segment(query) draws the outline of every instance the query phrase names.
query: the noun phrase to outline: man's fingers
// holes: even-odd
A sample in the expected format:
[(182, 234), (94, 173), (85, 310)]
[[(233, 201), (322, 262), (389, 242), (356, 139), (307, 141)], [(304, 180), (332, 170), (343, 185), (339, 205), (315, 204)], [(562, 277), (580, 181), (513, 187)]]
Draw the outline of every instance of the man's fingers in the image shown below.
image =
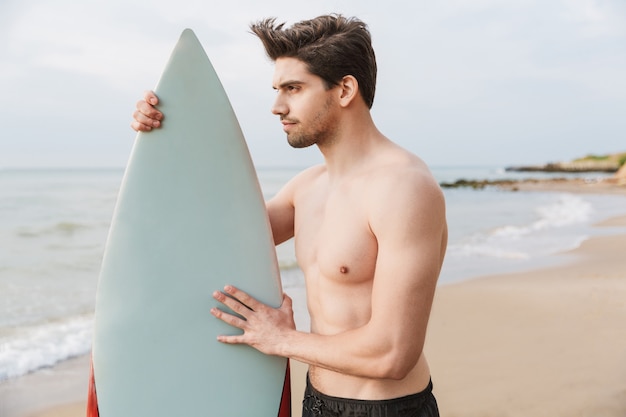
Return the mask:
[(245, 339), (241, 336), (235, 336), (219, 335), (218, 337), (217, 335), (217, 340), (222, 343), (229, 344), (240, 344), (245, 343)]
[(138, 132), (148, 132), (155, 128), (160, 127), (163, 119), (163, 114), (153, 106), (159, 103), (157, 96), (151, 91), (146, 91), (144, 94), (144, 98), (140, 100), (136, 103), (136, 109), (133, 115), (133, 120), (131, 123), (131, 128)]
[(137, 108), (133, 114), (133, 120), (131, 124), (131, 128), (136, 131), (142, 131), (146, 132), (150, 131), (154, 128), (160, 127), (163, 116), (162, 113), (157, 110), (143, 100), (140, 100), (135, 107)]
[(217, 318), (234, 327), (242, 329), (246, 326), (246, 320), (225, 312), (214, 306), (210, 311), (213, 316)]
[(160, 121), (151, 117), (150, 117), (143, 113), (139, 110), (136, 110), (133, 114), (133, 116), (134, 120), (140, 124), (150, 127), (159, 127), (160, 125)]
[(137, 132), (143, 131), (144, 132), (148, 132), (152, 130), (152, 126), (147, 125), (140, 123), (136, 121), (133, 121), (130, 126), (131, 126), (132, 129)]
[(213, 295), (215, 299), (228, 307), (233, 311), (243, 317), (252, 310), (244, 303), (240, 299), (234, 298), (228, 294), (219, 291), (215, 291)]
[(261, 303), (246, 293), (230, 285), (224, 286), (224, 293), (231, 296), (237, 300), (242, 304), (249, 309), (254, 311), (260, 309)]
[(154, 92), (149, 90), (144, 93), (144, 100), (148, 103), (154, 106), (158, 104), (158, 98)]
[(136, 105), (137, 112), (138, 112), (150, 119), (157, 120), (162, 120), (163, 114), (149, 103), (145, 100), (139, 100)]

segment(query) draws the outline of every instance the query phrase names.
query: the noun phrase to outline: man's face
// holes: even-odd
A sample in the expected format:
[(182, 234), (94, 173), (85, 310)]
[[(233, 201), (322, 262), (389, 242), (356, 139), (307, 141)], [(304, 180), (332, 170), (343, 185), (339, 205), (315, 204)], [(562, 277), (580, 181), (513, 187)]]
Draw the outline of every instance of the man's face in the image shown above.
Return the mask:
[(310, 73), (303, 62), (294, 58), (278, 58), (275, 63), (273, 87), (277, 92), (277, 96), (271, 112), (280, 117), (290, 145), (295, 148), (303, 148), (316, 144), (321, 145), (333, 140), (337, 124), (337, 111), (336, 88), (326, 89), (324, 81), (319, 77)]

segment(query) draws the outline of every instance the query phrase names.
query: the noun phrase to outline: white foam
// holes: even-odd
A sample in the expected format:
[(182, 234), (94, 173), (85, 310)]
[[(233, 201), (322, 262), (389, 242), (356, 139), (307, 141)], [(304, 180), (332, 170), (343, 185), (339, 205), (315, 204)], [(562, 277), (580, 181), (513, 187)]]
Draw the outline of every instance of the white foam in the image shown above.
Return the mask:
[(508, 250), (505, 248), (495, 246), (491, 246), (487, 244), (468, 244), (464, 245), (451, 245), (449, 249), (456, 253), (466, 257), (493, 257), (503, 259), (526, 259), (530, 256), (528, 254), (517, 250)]
[(93, 317), (89, 315), (69, 318), (62, 321), (54, 322), (28, 327), (22, 327), (17, 331), (0, 340), (0, 381), (23, 375), (41, 368), (48, 367), (67, 359), (88, 353), (91, 348), (93, 321)]
[(548, 228), (556, 228), (576, 224), (584, 223), (590, 220), (593, 210), (591, 203), (576, 195), (565, 194), (560, 196), (556, 202), (545, 206), (541, 206), (536, 209), (539, 219), (531, 225), (533, 230), (542, 230)]

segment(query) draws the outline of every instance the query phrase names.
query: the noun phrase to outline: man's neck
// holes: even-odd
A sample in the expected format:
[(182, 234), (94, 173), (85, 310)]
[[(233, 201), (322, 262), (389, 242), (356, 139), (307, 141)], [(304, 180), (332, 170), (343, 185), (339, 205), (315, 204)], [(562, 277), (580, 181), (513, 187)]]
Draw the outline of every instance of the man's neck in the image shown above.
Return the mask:
[(332, 140), (327, 143), (318, 144), (318, 147), (323, 155), (331, 182), (342, 178), (355, 172), (365, 165), (371, 158), (377, 148), (389, 141), (378, 130), (371, 118), (369, 112), (365, 116), (353, 119), (340, 124), (337, 134)]

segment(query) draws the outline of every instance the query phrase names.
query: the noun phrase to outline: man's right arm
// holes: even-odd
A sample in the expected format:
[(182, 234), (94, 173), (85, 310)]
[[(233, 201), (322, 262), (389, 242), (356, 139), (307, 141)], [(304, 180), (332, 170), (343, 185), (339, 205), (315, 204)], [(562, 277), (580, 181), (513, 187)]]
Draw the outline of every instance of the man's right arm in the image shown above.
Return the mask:
[(274, 240), (275, 245), (282, 243), (294, 236), (294, 224), (295, 212), (290, 192), (291, 184), (287, 184), (272, 198), (266, 202), (266, 206)]
[(273, 198), (266, 202), (266, 206), (273, 234), (274, 242), (277, 245), (286, 241), (294, 236), (295, 230), (295, 206), (296, 194), (303, 190), (308, 190), (324, 170), (323, 166), (317, 165), (308, 168), (298, 174), (294, 177), (285, 185), (280, 190)]

